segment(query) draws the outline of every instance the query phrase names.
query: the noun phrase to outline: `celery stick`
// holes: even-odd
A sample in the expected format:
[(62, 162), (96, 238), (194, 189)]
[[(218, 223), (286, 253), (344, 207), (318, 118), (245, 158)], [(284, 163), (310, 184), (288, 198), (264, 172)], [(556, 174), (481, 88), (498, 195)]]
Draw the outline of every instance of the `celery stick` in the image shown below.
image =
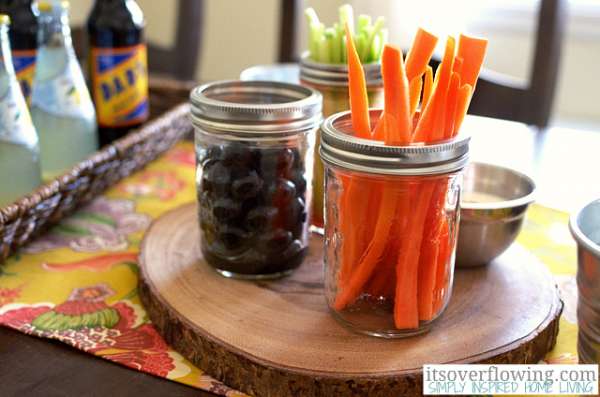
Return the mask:
[(372, 21), (371, 16), (362, 14), (358, 17), (357, 23), (358, 33), (362, 32), (365, 28), (371, 25)]
[(324, 35), (323, 35), (319, 41), (319, 55), (318, 62), (325, 63), (329, 63), (331, 62), (330, 57), (331, 50), (330, 49), (330, 42), (326, 39)]
[[(370, 48), (371, 48), (374, 39), (380, 32), (384, 25), (385, 21), (383, 17), (378, 17), (368, 35), (366, 47), (361, 55), (365, 59), (365, 63), (371, 52)], [(375, 58), (370, 61), (375, 61), (379, 60), (379, 58)]]
[(363, 44), (360, 50), (359, 55), (360, 58), (363, 63), (367, 63), (368, 61), (370, 51), (370, 47), (372, 39), (371, 40), (371, 35), (373, 28), (367, 25), (360, 33), (359, 31), (359, 36), (362, 37)]
[(347, 4), (340, 6), (339, 11), (340, 22), (343, 28), (344, 26), (345, 28), (346, 22), (348, 24), (349, 28), (351, 34), (354, 35), (354, 22), (353, 9), (351, 5)]
[(381, 35), (379, 34), (374, 37), (374, 38), (371, 44), (370, 51), (368, 58), (369, 58), (367, 62), (375, 62), (379, 60), (379, 55), (381, 51), (382, 44), (381, 43)]
[(384, 46), (388, 43), (388, 29), (381, 29), (379, 33), (380, 44), (380, 48), (379, 52), (377, 56), (377, 59), (380, 59), (383, 51)]
[(317, 55), (318, 47), (318, 31), (321, 24), (315, 10), (310, 7), (305, 10), (305, 15), (307, 19), (308, 23), (309, 30), (308, 34), (309, 48), (310, 57), (314, 59)]
[(363, 55), (365, 52), (365, 50), (368, 45), (368, 39), (366, 34), (362, 33), (355, 37), (355, 42), (357, 49), (358, 53), (362, 63), (366, 63), (365, 57)]
[(320, 23), (315, 25), (311, 25), (310, 33), (312, 38), (310, 40), (313, 45), (308, 48), (311, 54), (310, 57), (317, 62), (320, 55), (320, 51), (319, 48), (322, 40), (325, 28), (324, 24)]
[(342, 36), (342, 61), (343, 63), (347, 63), (347, 43), (345, 37), (346, 36)]
[(339, 34), (337, 30), (333, 28), (328, 28), (325, 32), (325, 36), (329, 42), (330, 52), (331, 50), (330, 59), (330, 63), (341, 63), (341, 47), (339, 44), (338, 34)]
[(316, 12), (313, 7), (309, 7), (305, 9), (305, 16), (307, 17), (309, 25), (316, 24), (316, 25), (320, 23), (320, 21)]

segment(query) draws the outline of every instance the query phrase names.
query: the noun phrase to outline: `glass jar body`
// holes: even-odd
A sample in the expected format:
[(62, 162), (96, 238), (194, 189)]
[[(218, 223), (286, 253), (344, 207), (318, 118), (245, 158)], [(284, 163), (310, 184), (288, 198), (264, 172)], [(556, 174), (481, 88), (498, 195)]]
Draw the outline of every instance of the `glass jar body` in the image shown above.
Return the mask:
[(224, 276), (250, 279), (273, 278), (285, 275), (301, 264), (308, 250), (308, 210), (311, 200), (309, 185), (312, 178), (314, 129), (286, 137), (274, 138), (241, 139), (232, 135), (210, 133), (196, 126), (195, 135), (197, 162), (196, 182), (198, 195), (202, 253), (208, 263)]
[[(342, 112), (350, 109), (349, 98), (349, 90), (347, 85), (328, 85), (323, 82), (319, 83), (311, 82), (301, 79), (301, 84), (308, 87), (315, 89), (321, 93), (323, 98), (323, 117), (326, 118), (336, 113)], [(324, 167), (322, 161), (318, 160), (314, 162), (313, 183), (313, 202), (311, 212), (311, 224), (318, 228), (323, 228), (324, 224)], [(383, 106), (383, 84), (367, 85), (367, 92), (370, 106), (376, 108)], [(319, 153), (321, 138), (321, 133), (319, 129), (317, 132), (315, 150), (315, 158), (319, 159)]]
[(462, 179), (460, 171), (431, 176), (389, 175), (352, 171), (326, 163), (325, 264), (325, 291), (327, 302), (335, 317), (345, 325), (358, 332), (384, 337), (400, 337), (425, 333), (446, 308), (451, 293), (459, 215), (459, 199)]

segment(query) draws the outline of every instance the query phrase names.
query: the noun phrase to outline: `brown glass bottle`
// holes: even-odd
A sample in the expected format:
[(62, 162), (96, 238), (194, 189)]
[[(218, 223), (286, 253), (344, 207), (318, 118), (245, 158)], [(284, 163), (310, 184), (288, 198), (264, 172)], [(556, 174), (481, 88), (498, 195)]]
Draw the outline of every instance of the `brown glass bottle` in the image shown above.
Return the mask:
[(9, 15), (12, 22), (8, 33), (11, 45), (14, 68), (24, 96), (28, 103), (31, 93), (35, 66), (37, 43), (37, 30), (38, 26), (36, 17), (33, 12), (32, 7), (32, 0), (0, 0), (0, 13)]
[(94, 100), (98, 120), (100, 144), (105, 145), (123, 136), (131, 129), (137, 127), (147, 120), (149, 114), (147, 58), (143, 32), (144, 28), (144, 19), (142, 11), (134, 0), (96, 0), (87, 22), (90, 56), (89, 62), (90, 72), (89, 76), (92, 95)]

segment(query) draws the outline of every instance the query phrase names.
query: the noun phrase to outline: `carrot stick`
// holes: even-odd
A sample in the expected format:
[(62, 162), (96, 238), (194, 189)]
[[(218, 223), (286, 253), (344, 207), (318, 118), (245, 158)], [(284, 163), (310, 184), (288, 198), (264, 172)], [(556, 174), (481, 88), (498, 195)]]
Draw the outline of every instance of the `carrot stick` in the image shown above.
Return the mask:
[(346, 22), (346, 40), (347, 46), (348, 68), (349, 92), (350, 106), (353, 129), (356, 135), (361, 138), (370, 138), (371, 132), (371, 127), (370, 123), (368, 97), (365, 78), (364, 71), (351, 34), (350, 28)]
[(346, 285), (339, 291), (334, 303), (335, 310), (341, 310), (356, 299), (362, 291), (363, 287), (371, 276), (375, 268), (376, 264), (380, 261), (385, 249), (387, 240), (392, 226), (396, 211), (396, 205), (397, 201), (404, 202), (405, 198), (399, 198), (389, 189), (385, 189), (382, 194), (381, 204), (378, 212), (372, 239), (357, 265), (354, 268), (350, 279)]
[(446, 100), (445, 118), (444, 125), (444, 138), (447, 139), (451, 138), (453, 135), (455, 122), (456, 112), (458, 105), (458, 97), (460, 81), (460, 77), (456, 72), (452, 72), (452, 75), (450, 83)]
[(419, 319), (425, 321), (431, 320), (433, 316), (433, 304), (435, 291), (438, 256), (440, 249), (440, 236), (442, 232), (442, 217), (444, 217), (443, 208), (447, 186), (444, 180), (436, 180), (431, 182), (435, 184), (434, 191), (429, 209), (425, 221), (425, 226), (424, 237), (421, 246), (421, 254), (419, 266), (419, 286), (418, 291), (419, 313)]
[(459, 74), (460, 77), (462, 70), (463, 60), (461, 57), (457, 56), (454, 60), (453, 70), (452, 71)]
[(468, 108), (472, 95), (472, 88), (469, 84), (465, 84), (459, 88), (457, 95), (457, 103), (455, 111), (454, 120), (454, 125), (453, 129), (452, 136), (455, 136), (458, 132), (462, 123), (467, 112)]
[[(350, 27), (347, 22), (345, 26), (346, 32), (348, 67), (349, 99), (351, 112), (351, 117), (353, 129), (356, 136), (362, 138), (371, 138), (371, 131), (365, 75), (352, 36)], [(343, 234), (347, 239), (343, 244), (342, 270), (339, 276), (339, 287), (342, 288), (350, 274), (350, 269), (354, 262), (353, 254), (357, 249), (352, 245), (356, 243), (352, 238), (355, 234), (355, 224), (351, 221), (340, 222), (340, 227)], [(343, 213), (350, 217), (356, 213), (355, 203), (357, 194), (359, 193), (356, 189), (356, 183), (349, 177), (345, 186), (345, 192), (341, 204), (341, 208)]]
[(409, 84), (410, 111), (411, 119), (414, 115), (416, 111), (421, 95), (422, 88), (423, 84), (423, 80), (421, 76), (417, 76), (412, 79)]
[(488, 41), (485, 39), (471, 37), (461, 34), (458, 41), (458, 47), (457, 56), (463, 59), (460, 75), (462, 84), (468, 84), (474, 88), (476, 84), (484, 59)]
[(427, 66), (425, 73), (424, 79), (423, 94), (421, 109), (424, 110), (428, 103), (429, 102), (433, 86), (433, 72), (431, 66)]
[(411, 82), (416, 76), (420, 76), (424, 73), (433, 53), (438, 40), (436, 36), (423, 29), (419, 28), (416, 34), (406, 60), (406, 71), (407, 79)]
[(403, 237), (403, 241), (396, 266), (396, 288), (394, 310), (394, 316), (395, 326), (399, 329), (412, 329), (417, 328), (419, 323), (418, 300), (418, 268), (421, 244), (426, 217), (434, 186), (429, 180), (414, 187), (413, 203), (403, 200), (403, 205), (411, 204), (411, 214), (408, 220), (407, 232)]
[(372, 139), (380, 141), (385, 142), (385, 138), (386, 134), (385, 129), (385, 124), (386, 120), (385, 119), (386, 113), (382, 112), (380, 117), (372, 133)]
[(441, 226), (440, 245), (437, 261), (436, 280), (435, 282), (432, 317), (438, 314), (442, 307), (449, 289), (450, 265), (450, 254), (452, 253), (453, 243), (449, 237), (448, 225), (445, 218), (444, 218)]
[(422, 142), (432, 142), (443, 138), (444, 130), (444, 110), (447, 92), (450, 82), (454, 56), (455, 44), (454, 38), (450, 36), (447, 40), (443, 59), (437, 71), (433, 89), (432, 96), (420, 119), (415, 131), (413, 141)]
[(412, 120), (410, 112), (409, 93), (408, 81), (404, 67), (401, 50), (389, 45), (385, 45), (382, 56), (382, 64), (381, 68), (384, 86), (384, 113), (393, 116), (396, 126), (392, 131), (386, 128), (389, 141), (386, 139), (386, 144), (400, 145), (409, 143), (412, 130)]

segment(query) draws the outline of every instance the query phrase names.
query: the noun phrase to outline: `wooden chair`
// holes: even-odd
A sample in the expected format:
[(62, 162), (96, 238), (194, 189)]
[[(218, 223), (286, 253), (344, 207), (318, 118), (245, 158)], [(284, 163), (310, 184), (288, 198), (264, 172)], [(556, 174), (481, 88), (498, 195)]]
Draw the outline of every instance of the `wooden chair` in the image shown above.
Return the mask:
[[(148, 58), (149, 70), (151, 74), (165, 76), (184, 81), (191, 81), (195, 79), (200, 50), (204, 10), (204, 0), (178, 0), (178, 11), (175, 42), (171, 48), (164, 48), (149, 41), (148, 45)], [(87, 38), (85, 27), (78, 26), (72, 29), (73, 40), (75, 49), (80, 59), (85, 59)]]
[[(550, 117), (556, 89), (563, 35), (566, 20), (565, 9), (567, 0), (541, 0), (537, 21), (534, 58), (528, 81), (524, 83), (503, 75), (486, 70), (482, 71), (469, 112), (473, 114), (522, 122), (542, 128), (547, 126)], [(295, 62), (298, 58), (298, 42), (303, 4), (303, 0), (281, 0), (279, 62)], [(432, 61), (435, 68), (440, 61)]]

